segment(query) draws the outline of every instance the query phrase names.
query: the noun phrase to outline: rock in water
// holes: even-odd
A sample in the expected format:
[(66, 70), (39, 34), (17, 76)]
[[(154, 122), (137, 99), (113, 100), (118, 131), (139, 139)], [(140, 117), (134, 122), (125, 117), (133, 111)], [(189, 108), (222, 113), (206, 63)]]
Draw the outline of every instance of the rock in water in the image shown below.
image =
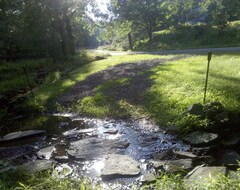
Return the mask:
[(170, 173), (181, 172), (186, 171), (184, 170), (189, 170), (193, 168), (193, 163), (192, 159), (179, 159), (177, 160), (170, 160), (158, 161), (154, 161), (153, 164), (154, 168), (157, 169), (163, 169), (168, 172)]
[(104, 179), (110, 179), (122, 177), (131, 177), (136, 176), (140, 174), (140, 166), (138, 162), (134, 160), (130, 157), (126, 155), (111, 154), (107, 156), (104, 163), (105, 165), (101, 173), (101, 177)]
[(46, 132), (45, 130), (29, 130), (25, 131), (21, 131), (10, 133), (4, 136), (1, 140), (2, 141), (8, 141), (15, 140), (23, 138), (26, 138), (32, 136), (39, 135)]
[(50, 159), (52, 155), (52, 154), (55, 150), (55, 147), (53, 146), (48, 146), (50, 147), (46, 147), (41, 149), (37, 152), (37, 156), (42, 159)]
[(185, 140), (186, 142), (196, 146), (206, 145), (210, 144), (215, 141), (218, 137), (218, 134), (204, 132), (198, 131), (194, 132), (193, 132), (187, 135), (183, 138), (184, 142)]
[(36, 161), (32, 161), (24, 164), (20, 166), (19, 165), (19, 169), (21, 169), (25, 170), (30, 174), (37, 172), (43, 171), (45, 170), (52, 169), (55, 163), (54, 161), (50, 160), (34, 160)]
[(96, 159), (96, 157), (102, 157), (109, 154), (117, 153), (119, 150), (120, 149), (126, 148), (128, 145), (128, 143), (124, 141), (111, 140), (105, 139), (101, 139), (93, 137), (94, 138), (88, 138), (84, 139), (74, 142), (71, 143), (69, 148), (67, 151), (68, 154), (76, 159)]

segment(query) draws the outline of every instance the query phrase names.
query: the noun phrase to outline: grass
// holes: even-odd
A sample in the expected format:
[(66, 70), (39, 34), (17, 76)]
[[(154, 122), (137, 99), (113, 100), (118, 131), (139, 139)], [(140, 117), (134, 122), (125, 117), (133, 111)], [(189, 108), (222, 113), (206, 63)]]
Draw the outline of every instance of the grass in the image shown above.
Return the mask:
[(151, 185), (146, 185), (141, 189), (146, 190), (152, 189), (165, 190), (216, 190), (235, 190), (240, 189), (240, 182), (239, 184), (240, 178), (240, 171), (238, 171), (233, 175), (235, 176), (226, 176), (220, 175), (217, 177), (212, 177), (210, 176), (207, 178), (200, 179), (195, 181), (191, 183), (187, 183), (181, 175), (177, 174), (170, 174), (160, 173), (158, 177), (157, 178), (156, 182), (149, 184)]
[[(153, 73), (150, 79), (154, 80), (154, 84), (150, 90), (146, 93), (144, 106), (147, 112), (159, 123), (165, 123), (172, 120), (177, 117), (180, 113), (184, 112), (189, 105), (203, 101), (203, 95), (205, 79), (206, 65), (206, 56), (193, 56), (193, 57), (159, 66), (153, 69)], [(239, 63), (240, 59), (240, 55), (231, 54), (225, 55), (218, 54), (220, 55), (214, 55), (210, 67), (210, 71), (207, 94), (207, 102), (218, 101), (222, 103), (226, 108), (230, 112), (239, 114), (240, 106), (240, 72), (239, 74), (240, 67)]]
[(239, 46), (240, 44), (239, 25), (240, 21), (235, 21), (233, 22), (229, 22), (226, 26), (226, 28), (221, 29), (214, 26), (209, 26), (205, 24), (197, 24), (193, 25), (189, 24), (181, 25), (167, 29), (159, 31), (155, 31), (153, 34), (153, 39), (151, 43), (146, 39), (139, 40), (135, 44), (135, 50), (149, 50), (149, 48), (153, 50), (179, 49), (203, 48), (216, 47), (226, 47)]
[(93, 189), (97, 190), (100, 188), (96, 187), (93, 188), (93, 185), (85, 179), (74, 180), (68, 178), (60, 179), (52, 176), (50, 171), (48, 171), (32, 174), (27, 174), (27, 172), (19, 171), (13, 172), (15, 173), (0, 174), (0, 189), (3, 190), (67, 190), (65, 189), (74, 190), (93, 190)]
[[(90, 115), (100, 117), (112, 116), (115, 117), (139, 117), (143, 116), (150, 117), (156, 121), (159, 125), (167, 125), (167, 123), (175, 120), (180, 114), (186, 110), (189, 105), (196, 103), (202, 103), (206, 72), (207, 61), (206, 56), (198, 55), (160, 65), (154, 68), (150, 72), (150, 74), (146, 80), (151, 80), (153, 84), (150, 89), (143, 90), (141, 98), (138, 101), (133, 103), (127, 99), (119, 99), (117, 93), (117, 89), (126, 88), (132, 82), (131, 78), (125, 78), (114, 81), (109, 81), (101, 85), (95, 89), (95, 95), (87, 97), (79, 101), (76, 105), (76, 111)], [(236, 54), (214, 54), (210, 67), (210, 72), (207, 95), (207, 102), (219, 101), (226, 108), (228, 112), (238, 115), (240, 108), (240, 72), (239, 74), (240, 67), (239, 63), (240, 59), (240, 55)], [(109, 89), (112, 89), (112, 94), (108, 93)]]
[(99, 61), (95, 61), (81, 67), (71, 72), (70, 72), (63, 77), (52, 85), (45, 85), (39, 88), (34, 99), (33, 98), (29, 105), (32, 109), (35, 106), (36, 110), (45, 111), (48, 109), (47, 105), (58, 96), (64, 92), (65, 92), (78, 82), (82, 81), (92, 74), (105, 69), (111, 66), (117, 65), (126, 62), (137, 62), (141, 60), (147, 60), (159, 58), (167, 59), (173, 57), (171, 56), (170, 56), (148, 55), (126, 55), (122, 56), (116, 56), (108, 57), (108, 59), (101, 60)]
[[(68, 178), (60, 179), (52, 176), (50, 171), (48, 171), (32, 174), (30, 175), (25, 172), (21, 171), (17, 171), (13, 173), (0, 174), (0, 190), (40, 190), (44, 189), (59, 190), (71, 189), (72, 190), (100, 190), (105, 188), (100, 185), (102, 184), (95, 185), (91, 184), (87, 179), (72, 179)], [(217, 177), (210, 177), (194, 181), (190, 184), (185, 181), (182, 175), (178, 174), (167, 174), (163, 172), (160, 172), (155, 182), (141, 187), (133, 187), (133, 189), (150, 190), (150, 189), (167, 190), (220, 190), (226, 190), (224, 189), (232, 190), (236, 190), (240, 188), (240, 183), (239, 185), (240, 177), (240, 171), (236, 171), (234, 174), (225, 176), (220, 175)]]

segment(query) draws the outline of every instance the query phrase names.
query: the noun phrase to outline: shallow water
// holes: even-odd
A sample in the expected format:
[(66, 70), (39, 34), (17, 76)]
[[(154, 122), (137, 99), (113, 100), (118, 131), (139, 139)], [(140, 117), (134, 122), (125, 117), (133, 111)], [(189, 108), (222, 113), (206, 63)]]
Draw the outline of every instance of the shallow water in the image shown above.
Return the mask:
[[(40, 147), (45, 147), (53, 144), (56, 149), (52, 156), (52, 160), (57, 156), (67, 155), (67, 150), (71, 142), (72, 142), (86, 138), (93, 137), (116, 140), (123, 140), (128, 142), (129, 146), (125, 149), (119, 149), (119, 154), (126, 154), (139, 162), (141, 166), (141, 175), (152, 170), (148, 166), (149, 161), (151, 160), (154, 153), (162, 152), (170, 149), (177, 150), (187, 151), (190, 147), (178, 140), (173, 136), (160, 131), (158, 126), (152, 124), (146, 120), (131, 121), (107, 119), (97, 119), (84, 117), (80, 117), (75, 114), (56, 114), (52, 115), (37, 116), (28, 118), (22, 118), (10, 121), (5, 124), (4, 129), (0, 131), (0, 135), (2, 136), (10, 132), (33, 129), (37, 129), (46, 130), (46, 134), (39, 137), (35, 137), (25, 140), (20, 140), (16, 142), (11, 142), (0, 144), (0, 146), (14, 146), (26, 144), (32, 144)], [(92, 160), (76, 160), (70, 157), (67, 164), (73, 169), (72, 178), (78, 178), (81, 176), (87, 176), (95, 182), (97, 183), (101, 181), (100, 176), (101, 171), (104, 166), (103, 163), (103, 156), (97, 157)], [(119, 178), (114, 180), (108, 181), (103, 184), (107, 185), (116, 186), (115, 189), (124, 189), (122, 186), (123, 184), (126, 190), (131, 183), (136, 183), (137, 179), (142, 175), (132, 178)], [(74, 134), (74, 131), (82, 129), (91, 129), (96, 129), (92, 132), (81, 134)], [(118, 185), (119, 182), (122, 185)], [(104, 133), (108, 131), (109, 133)]]

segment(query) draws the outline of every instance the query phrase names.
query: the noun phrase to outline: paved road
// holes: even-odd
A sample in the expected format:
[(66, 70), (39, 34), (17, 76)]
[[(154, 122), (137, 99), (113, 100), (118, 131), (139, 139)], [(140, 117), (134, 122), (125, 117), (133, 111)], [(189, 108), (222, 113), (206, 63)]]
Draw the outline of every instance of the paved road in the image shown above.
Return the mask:
[(153, 54), (157, 55), (174, 54), (202, 54), (206, 53), (210, 51), (214, 53), (227, 53), (231, 52), (236, 53), (240, 53), (240, 47), (228, 47), (224, 48), (208, 48), (198, 49), (180, 50), (175, 50), (157, 51), (152, 51), (146, 52), (142, 51), (136, 52), (120, 52), (116, 51), (100, 50), (91, 50), (100, 53), (104, 53), (112, 55), (123, 55), (140, 54)]

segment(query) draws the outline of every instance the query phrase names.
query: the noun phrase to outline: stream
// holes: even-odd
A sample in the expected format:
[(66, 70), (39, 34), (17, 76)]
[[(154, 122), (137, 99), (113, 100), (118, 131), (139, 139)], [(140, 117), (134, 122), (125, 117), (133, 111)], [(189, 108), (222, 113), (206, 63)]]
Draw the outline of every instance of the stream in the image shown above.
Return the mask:
[[(190, 146), (182, 142), (177, 140), (175, 136), (168, 134), (160, 130), (159, 126), (154, 125), (146, 119), (142, 119), (134, 121), (107, 119), (98, 119), (79, 116), (75, 114), (55, 114), (51, 115), (45, 115), (30, 117), (19, 117), (9, 120), (1, 127), (0, 135), (3, 136), (12, 132), (31, 130), (45, 130), (46, 132), (42, 135), (35, 136), (3, 142), (0, 142), (0, 159), (9, 159), (7, 158), (1, 158), (1, 151), (4, 148), (19, 147), (29, 145), (35, 148), (38, 152), (33, 153), (15, 160), (11, 161), (16, 164), (21, 164), (29, 160), (44, 159), (57, 160), (56, 170), (61, 170), (61, 167), (66, 167), (66, 172), (59, 177), (68, 177), (77, 179), (85, 177), (92, 181), (95, 184), (102, 184), (106, 190), (108, 188), (117, 189), (128, 189), (133, 185), (137, 185), (144, 174), (149, 173), (155, 173), (154, 168), (150, 166), (153, 159), (153, 155), (159, 153), (170, 150), (175, 151), (185, 151), (189, 150)], [(121, 155), (127, 155), (129, 159), (137, 162), (140, 172), (135, 174), (121, 175), (115, 174), (107, 175), (104, 177), (102, 173), (105, 167), (105, 161), (109, 155), (117, 155), (119, 160), (115, 158), (117, 162), (121, 163)], [(41, 149), (47, 147), (47, 149)], [(13, 155), (7, 155), (11, 157)], [(109, 171), (105, 171), (107, 174)]]

